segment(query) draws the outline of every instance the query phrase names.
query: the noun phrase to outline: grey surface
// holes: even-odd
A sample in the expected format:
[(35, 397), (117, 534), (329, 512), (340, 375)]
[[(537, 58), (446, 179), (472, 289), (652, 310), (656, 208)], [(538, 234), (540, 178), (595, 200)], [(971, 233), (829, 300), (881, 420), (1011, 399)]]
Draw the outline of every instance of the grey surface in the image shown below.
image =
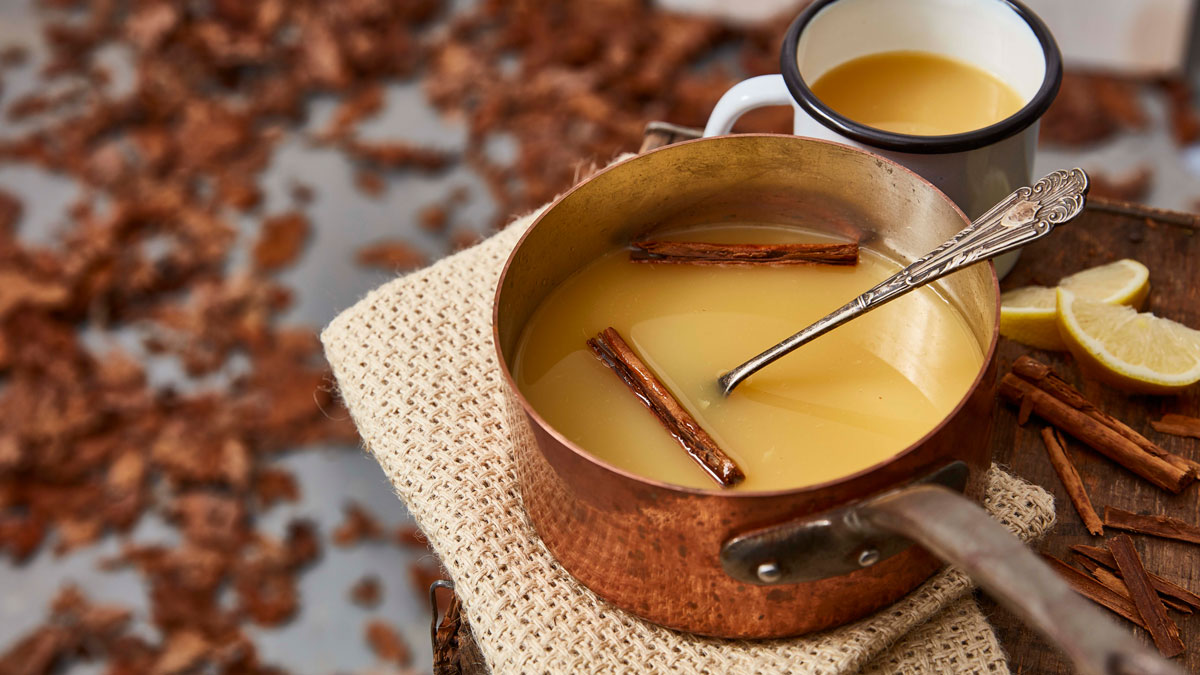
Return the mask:
[[(403, 236), (435, 258), (446, 253), (446, 242), (415, 227), (415, 212), (461, 185), (469, 189), (470, 200), (456, 213), (455, 224), (479, 229), (492, 220), (494, 207), (480, 179), (463, 166), (437, 175), (402, 173), (387, 176), (387, 191), (376, 200), (356, 190), (352, 168), (338, 152), (312, 146), (293, 132), (281, 146), (261, 181), (266, 197), (263, 213), (276, 213), (289, 207), (288, 189), (294, 179), (316, 188), (316, 200), (306, 211), (317, 227), (302, 260), (279, 277), (298, 292), (287, 320), (320, 327), (370, 289), (391, 278), (390, 274), (358, 268), (353, 261), (356, 248), (381, 238)], [(377, 664), (364, 644), (362, 626), (372, 616), (386, 617), (401, 627), (414, 650), (418, 669), (429, 670), (428, 615), (424, 598), (417, 598), (408, 586), (407, 569), (413, 553), (380, 543), (344, 550), (327, 544), (322, 561), (301, 577), (302, 611), (298, 619), (280, 630), (252, 630), (265, 660), (304, 673), (361, 671)], [(75, 581), (95, 598), (133, 605), (147, 634), (145, 590), (136, 572), (99, 572), (96, 561), (119, 550), (119, 542), (111, 537), (98, 545), (60, 558), (47, 546), (28, 564), (18, 567), (0, 560), (0, 645), (5, 645), (39, 623), (50, 600), (63, 581)], [(393, 525), (409, 518), (374, 461), (356, 448), (304, 452), (283, 457), (279, 464), (296, 472), (303, 491), (303, 502), (274, 508), (261, 523), (268, 532), (278, 532), (293, 515), (313, 518), (325, 536), (341, 521), (343, 501), (352, 497)], [(1200, 195), (1200, 151), (1178, 153), (1168, 138), (1161, 95), (1147, 93), (1155, 128), (1146, 133), (1125, 136), (1086, 152), (1045, 151), (1038, 157), (1036, 175), (1078, 164), (1087, 169), (1105, 168), (1118, 174), (1148, 163), (1157, 170), (1157, 184), (1150, 202), (1170, 208), (1189, 208)], [(366, 138), (404, 138), (451, 149), (462, 149), (466, 131), (459, 125), (439, 119), (413, 83), (389, 88), (385, 113), (360, 127)], [(74, 182), (32, 168), (0, 166), (0, 185), (25, 197), (26, 212), (20, 236), (39, 242), (49, 242), (66, 218), (64, 207), (80, 193)], [(0, 45), (16, 41), (36, 47), (41, 32), (26, 0), (0, 2)], [(364, 573), (376, 573), (384, 582), (384, 604), (367, 612), (348, 603), (347, 589)], [(3, 107), (35, 84), (36, 61), (4, 77)], [(132, 540), (149, 543), (170, 539), (175, 533), (152, 514), (133, 532)], [(310, 128), (320, 127), (336, 102), (323, 98), (311, 104)], [(159, 362), (155, 367), (157, 382), (177, 381), (184, 376), (173, 363)], [(488, 152), (511, 158), (516, 150), (511, 138), (490, 139)], [(245, 240), (254, 230), (255, 218), (242, 218)], [(22, 130), (0, 120), (0, 137)], [(105, 60), (119, 65), (124, 55), (114, 49)], [(128, 78), (118, 77), (115, 87), (128, 87)]]
[[(430, 670), (428, 599), (415, 594), (408, 579), (408, 566), (419, 554), (388, 543), (362, 544), (346, 550), (329, 544), (328, 535), (341, 522), (345, 500), (355, 499), (390, 527), (411, 520), (375, 461), (357, 448), (318, 448), (283, 456), (277, 463), (295, 473), (302, 490), (302, 502), (274, 507), (259, 523), (264, 532), (280, 534), (293, 516), (316, 520), (324, 542), (323, 559), (300, 577), (301, 611), (297, 619), (277, 630), (247, 626), (265, 661), (301, 673), (362, 672), (380, 665), (365, 644), (363, 627), (370, 618), (383, 617), (400, 627), (413, 651), (417, 670)], [(315, 228), (301, 261), (278, 276), (296, 291), (294, 305), (284, 317), (287, 322), (321, 327), (365, 293), (394, 275), (357, 266), (353, 260), (358, 247), (383, 238), (405, 238), (435, 259), (449, 252), (444, 239), (416, 228), (416, 211), (459, 187), (467, 187), (469, 200), (456, 211), (451, 226), (478, 230), (492, 220), (494, 207), (480, 178), (463, 166), (434, 175), (405, 172), (386, 175), (387, 189), (377, 198), (367, 197), (354, 186), (354, 169), (338, 151), (312, 146), (299, 132), (287, 135), (260, 181), (265, 198), (261, 213), (272, 214), (291, 208), (289, 189), (294, 180), (313, 186), (317, 198), (305, 210)], [(61, 557), (54, 555), (52, 540), (29, 562), (17, 567), (8, 558), (0, 559), (0, 649), (42, 622), (49, 602), (63, 583), (75, 582), (97, 601), (113, 601), (134, 608), (139, 631), (152, 638), (155, 630), (148, 624), (147, 590), (136, 571), (104, 572), (97, 568), (98, 561), (120, 551), (120, 539), (110, 536), (99, 544)], [(363, 138), (410, 140), (450, 150), (461, 150), (467, 136), (462, 125), (443, 121), (426, 102), (416, 83), (402, 83), (388, 87), (385, 112), (360, 126)], [(0, 186), (23, 197), (25, 209), (19, 235), (28, 242), (51, 243), (67, 221), (66, 206), (82, 193), (73, 180), (32, 167), (0, 165)], [(33, 48), (35, 57), (19, 70), (5, 72), (0, 109), (39, 85), (35, 75), (42, 52), (39, 25), (29, 1), (0, 1), (0, 46), (16, 42)], [(357, 579), (369, 572), (381, 578), (385, 598), (379, 607), (367, 611), (349, 603), (348, 590)], [(174, 541), (176, 533), (155, 514), (146, 515), (129, 539), (139, 543)], [(153, 359), (151, 381), (162, 385), (187, 381), (174, 359)], [(326, 96), (311, 102), (308, 129), (320, 129), (338, 101)], [(105, 51), (105, 62), (115, 66), (117, 90), (129, 86), (126, 56), (116, 49)], [(259, 215), (235, 218), (242, 226), (242, 244), (253, 241)], [(0, 111), (0, 137), (15, 136), (29, 127), (8, 122)], [(102, 344), (110, 334), (88, 336), (90, 344)], [(234, 268), (246, 261), (245, 249), (233, 257)], [(118, 339), (124, 347), (137, 352), (136, 340)], [(97, 666), (82, 666), (72, 672), (103, 672)]]

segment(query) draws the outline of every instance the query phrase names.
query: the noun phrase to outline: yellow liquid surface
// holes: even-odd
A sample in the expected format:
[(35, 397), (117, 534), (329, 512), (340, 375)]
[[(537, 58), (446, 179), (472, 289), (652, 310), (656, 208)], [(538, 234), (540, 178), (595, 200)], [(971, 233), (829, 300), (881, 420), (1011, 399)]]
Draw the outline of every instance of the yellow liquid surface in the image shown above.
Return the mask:
[[(717, 487), (614, 373), (593, 356), (585, 341), (613, 325), (653, 371), (742, 469), (747, 478), (734, 489), (754, 491), (792, 488), (826, 481), (861, 470), (899, 452), (933, 428), (964, 396), (982, 364), (982, 351), (958, 311), (929, 287), (922, 288), (809, 343), (742, 383), (728, 399), (719, 395), (717, 376), (829, 312), (901, 269), (899, 264), (863, 248), (858, 266), (724, 267), (631, 263), (625, 249), (612, 252), (576, 272), (552, 292), (534, 314), (521, 336), (513, 368), (518, 387), (545, 421), (588, 452), (624, 470), (669, 483), (704, 488)], [(743, 224), (696, 227), (671, 238), (728, 243), (827, 242), (826, 237), (775, 226)]]
[(833, 110), (859, 123), (882, 130), (911, 135), (933, 136), (968, 132), (988, 126), (1009, 117), (1020, 109), (1024, 102), (1012, 88), (992, 75), (974, 66), (935, 54), (912, 51), (895, 51), (863, 56), (837, 66), (820, 77), (811, 87), (813, 93)]

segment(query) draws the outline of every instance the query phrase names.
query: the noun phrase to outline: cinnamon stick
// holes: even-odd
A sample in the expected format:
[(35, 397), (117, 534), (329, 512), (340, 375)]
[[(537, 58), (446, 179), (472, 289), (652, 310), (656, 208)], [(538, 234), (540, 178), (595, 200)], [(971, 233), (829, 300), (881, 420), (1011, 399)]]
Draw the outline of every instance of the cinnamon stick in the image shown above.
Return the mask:
[[(1115, 592), (1133, 600), (1127, 586), (1118, 573), (1111, 570), (1090, 559), (1082, 557), (1078, 562), (1098, 581)], [(1193, 613), (1192, 608), (1186, 604), (1164, 596), (1160, 593), (1160, 599), (1167, 608), (1187, 614)]]
[(1009, 372), (1002, 378), (996, 390), (1000, 396), (1019, 405), (1025, 405), (1025, 401), (1032, 401), (1033, 411), (1045, 420), (1131, 471), (1161, 488), (1177, 494), (1196, 479), (1190, 471), (1183, 470), (1148, 452), (1095, 418), (1046, 392), (1030, 382)]
[(1051, 367), (1028, 356), (1021, 356), (1013, 363), (1012, 372), (1018, 376), (1031, 382), (1047, 393), (1091, 417), (1127, 439), (1150, 454), (1159, 457), (1181, 469), (1200, 476), (1200, 464), (1168, 452), (1160, 446), (1134, 430), (1124, 423), (1101, 410), (1091, 402), (1080, 392), (1056, 374)]
[(1150, 422), (1154, 429), (1162, 433), (1180, 436), (1200, 438), (1200, 418), (1192, 417), (1176, 414), (1165, 414), (1161, 420)]
[(617, 374), (702, 469), (722, 487), (732, 486), (744, 479), (744, 474), (731, 458), (722, 451), (711, 437), (652, 373), (614, 328), (609, 327), (587, 342), (592, 351), (612, 370)]
[(1058, 559), (1043, 553), (1044, 560), (1078, 593), (1124, 618), (1146, 629), (1146, 624), (1131, 600), (1115, 592), (1081, 571)]
[(1155, 644), (1163, 655), (1168, 658), (1174, 657), (1186, 650), (1176, 625), (1167, 614), (1165, 607), (1154, 590), (1131, 538), (1127, 535), (1121, 534), (1108, 541), (1108, 548), (1113, 555), (1135, 606), (1145, 622)]
[(1089, 532), (1095, 536), (1103, 535), (1103, 527), (1101, 519), (1094, 509), (1075, 466), (1070, 462), (1060, 439), (1051, 426), (1042, 429), (1041, 434), (1046, 451), (1052, 465), (1064, 486), (1073, 505)]
[(632, 243), (631, 260), (637, 262), (706, 265), (809, 265), (813, 264), (856, 265), (858, 260), (858, 243), (836, 244), (739, 244), (654, 240), (637, 240)]
[(1146, 515), (1134, 513), (1111, 507), (1105, 507), (1104, 524), (1114, 528), (1152, 536), (1177, 540), (1200, 545), (1200, 527), (1177, 518), (1161, 515)]
[[(1193, 592), (1157, 574), (1149, 573), (1150, 578), (1157, 591), (1164, 596), (1169, 597), (1200, 611), (1200, 595)], [(1090, 559), (1113, 570), (1117, 569), (1116, 563), (1110, 551), (1104, 548), (1085, 545), (1075, 545), (1070, 548), (1076, 555), (1086, 559)]]

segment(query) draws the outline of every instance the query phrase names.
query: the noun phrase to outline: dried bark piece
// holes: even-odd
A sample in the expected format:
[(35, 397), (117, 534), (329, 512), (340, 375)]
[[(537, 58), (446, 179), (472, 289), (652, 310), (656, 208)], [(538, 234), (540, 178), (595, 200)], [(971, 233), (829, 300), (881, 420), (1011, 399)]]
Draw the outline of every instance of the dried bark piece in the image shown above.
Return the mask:
[(29, 49), (25, 45), (17, 44), (10, 44), (0, 47), (0, 66), (7, 68), (17, 67), (26, 63), (29, 58)]
[(26, 308), (43, 309), (55, 309), (63, 306), (70, 300), (70, 291), (58, 280), (42, 280), (12, 269), (0, 269), (0, 319), (17, 310)]
[[(1200, 611), (1200, 595), (1193, 592), (1161, 576), (1151, 573), (1150, 577), (1153, 584), (1160, 594), (1174, 599), (1195, 609)], [(1084, 545), (1075, 545), (1071, 547), (1073, 553), (1092, 560), (1113, 570), (1117, 570), (1117, 565), (1110, 551), (1103, 548)]]
[(1177, 518), (1161, 515), (1139, 514), (1111, 507), (1106, 507), (1104, 515), (1104, 525), (1127, 531), (1196, 544), (1200, 544), (1200, 527)]
[(403, 667), (411, 663), (412, 658), (410, 649), (399, 632), (388, 623), (380, 619), (372, 619), (365, 625), (365, 638), (372, 651), (381, 659)]
[(428, 257), (415, 246), (403, 241), (394, 240), (377, 242), (358, 249), (356, 256), (357, 264), (367, 267), (372, 267), (394, 272), (420, 268), (428, 264)]
[(384, 531), (377, 519), (356, 502), (350, 501), (344, 506), (344, 521), (333, 531), (332, 540), (339, 546), (346, 547), (354, 545), (362, 541), (377, 541), (383, 539)]
[(1196, 438), (1200, 438), (1200, 418), (1176, 414), (1165, 414), (1161, 420), (1151, 422), (1152, 427), (1159, 432), (1179, 436), (1186, 436)]
[(153, 667), (154, 673), (174, 674), (183, 673), (195, 668), (207, 661), (213, 649), (213, 645), (198, 632), (188, 630), (174, 633), (168, 636), (163, 652), (159, 656)]
[(361, 169), (355, 173), (355, 183), (359, 190), (365, 194), (372, 197), (378, 197), (383, 194), (386, 189), (387, 185), (384, 178), (378, 171), (367, 169)]
[(483, 236), (479, 233), (475, 231), (466, 229), (459, 229), (452, 233), (450, 239), (450, 247), (452, 252), (455, 252), (467, 249), (479, 243), (483, 240)]
[(185, 538), (195, 546), (220, 550), (237, 550), (248, 535), (246, 514), (241, 502), (233, 497), (204, 492), (192, 492), (177, 496), (167, 510), (167, 518), (179, 526)]
[(1113, 555), (1134, 603), (1156, 645), (1164, 657), (1171, 658), (1185, 652), (1185, 646), (1180, 636), (1178, 627), (1167, 615), (1165, 607), (1155, 591), (1131, 539), (1126, 535), (1119, 535), (1108, 541), (1108, 548)]
[(421, 209), (418, 214), (418, 223), (421, 228), (427, 231), (436, 233), (443, 232), (446, 228), (449, 218), (449, 212), (446, 206), (442, 204), (431, 204)]
[(26, 561), (38, 550), (46, 535), (46, 524), (42, 518), (33, 514), (6, 514), (0, 516), (0, 550), (7, 551), (12, 558), (18, 563)]
[(255, 495), (259, 504), (264, 510), (280, 502), (297, 502), (300, 498), (300, 488), (294, 476), (291, 472), (278, 468), (266, 468), (258, 471), (253, 480)]
[(384, 100), (384, 89), (380, 83), (374, 82), (367, 84), (360, 90), (344, 100), (334, 111), (328, 124), (317, 136), (318, 140), (325, 141), (337, 140), (347, 137), (358, 123), (378, 113), (383, 108)]
[(320, 543), (315, 523), (305, 519), (297, 519), (289, 522), (285, 542), (288, 564), (290, 569), (297, 570), (307, 566), (318, 560), (321, 554)]
[(350, 598), (353, 603), (361, 607), (368, 608), (372, 608), (378, 606), (382, 600), (382, 586), (378, 577), (374, 575), (367, 575), (360, 578), (350, 589)]
[(119, 606), (94, 604), (74, 585), (68, 584), (61, 589), (51, 603), (49, 616), (43, 625), (15, 642), (0, 658), (0, 672), (17, 674), (24, 673), (37, 674), (53, 672), (55, 667), (82, 650), (103, 653), (108, 645), (113, 643), (125, 633), (132, 615), (131, 611)]
[(1102, 522), (1092, 505), (1077, 470), (1066, 454), (1063, 440), (1052, 427), (1047, 427), (1042, 430), (1041, 435), (1045, 449), (1052, 465), (1064, 486), (1073, 505), (1090, 533), (1095, 537), (1103, 534)]
[(7, 190), (0, 189), (0, 238), (5, 238), (12, 235), (16, 230), (19, 221), (23, 212), (23, 205), (19, 198)]
[(293, 181), (290, 185), (289, 189), (289, 193), (294, 203), (299, 206), (306, 206), (312, 203), (315, 198), (315, 190), (308, 184), (297, 181)]
[[(1078, 562), (1098, 581), (1118, 594), (1128, 598), (1132, 601), (1132, 597), (1128, 588), (1118, 573), (1112, 571), (1087, 558), (1081, 558)], [(1184, 603), (1161, 597), (1163, 604), (1168, 608), (1188, 614), (1193, 613), (1191, 607)]]
[(403, 141), (371, 141), (349, 140), (343, 143), (343, 150), (353, 158), (389, 169), (405, 169), (409, 168), (427, 171), (439, 171), (450, 165), (454, 160), (453, 155), (441, 150), (420, 147)]
[(1146, 624), (1131, 600), (1115, 592), (1091, 577), (1062, 561), (1046, 554), (1042, 554), (1043, 559), (1079, 594), (1137, 625), (1145, 628)]
[(256, 266), (262, 270), (276, 270), (291, 264), (299, 255), (308, 239), (311, 227), (307, 218), (301, 213), (293, 211), (263, 220), (260, 236), (253, 249), (253, 256)]
[(402, 525), (397, 528), (394, 535), (394, 539), (400, 546), (424, 550), (429, 550), (429, 543), (427, 538), (421, 530), (414, 525)]

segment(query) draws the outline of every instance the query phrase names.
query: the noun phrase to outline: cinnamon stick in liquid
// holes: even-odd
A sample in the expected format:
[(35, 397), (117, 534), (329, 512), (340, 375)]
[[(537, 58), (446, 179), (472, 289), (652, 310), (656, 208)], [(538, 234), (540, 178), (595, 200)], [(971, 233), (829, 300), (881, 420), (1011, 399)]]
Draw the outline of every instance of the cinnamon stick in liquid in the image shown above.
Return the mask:
[(1156, 645), (1163, 656), (1170, 658), (1180, 654), (1186, 650), (1177, 626), (1166, 613), (1166, 608), (1154, 590), (1131, 538), (1127, 535), (1121, 534), (1108, 541), (1108, 548), (1113, 555), (1135, 606), (1142, 617)]
[(1094, 509), (1075, 466), (1071, 462), (1054, 428), (1047, 427), (1042, 430), (1041, 434), (1046, 451), (1052, 465), (1064, 486), (1073, 505), (1090, 533), (1095, 536), (1103, 535), (1103, 523)]
[(1104, 515), (1104, 525), (1117, 529), (1164, 538), (1172, 539), (1200, 545), (1200, 526), (1172, 517), (1161, 515), (1142, 515), (1107, 506)]
[[(1169, 597), (1200, 611), (1200, 595), (1193, 592), (1157, 574), (1149, 573), (1152, 582), (1160, 594)], [(1071, 551), (1078, 556), (1092, 560), (1113, 570), (1117, 570), (1117, 565), (1110, 551), (1104, 548), (1085, 545), (1075, 545), (1071, 547)]]
[(634, 262), (685, 264), (702, 265), (809, 265), (813, 264), (856, 265), (858, 260), (858, 243), (836, 244), (729, 244), (698, 242), (654, 240), (634, 240), (630, 258)]
[(722, 451), (711, 437), (663, 385), (614, 328), (609, 327), (587, 342), (592, 351), (615, 373), (656, 417), (696, 463), (722, 487), (729, 487), (743, 480), (744, 474), (731, 458)]
[(1152, 455), (1159, 457), (1179, 468), (1200, 476), (1200, 463), (1195, 462), (1168, 452), (1158, 445), (1119, 420), (1101, 410), (1091, 402), (1080, 392), (1056, 374), (1051, 367), (1028, 356), (1021, 356), (1013, 363), (1012, 372), (1072, 407), (1092, 417)]
[(1196, 479), (1190, 471), (1180, 468), (1148, 452), (1095, 418), (1055, 397), (1028, 381), (1010, 373), (1002, 378), (996, 390), (1000, 396), (1019, 405), (1027, 405), (1026, 401), (1030, 401), (1035, 413), (1064, 432), (1076, 438), (1090, 447), (1159, 487), (1177, 494)]

